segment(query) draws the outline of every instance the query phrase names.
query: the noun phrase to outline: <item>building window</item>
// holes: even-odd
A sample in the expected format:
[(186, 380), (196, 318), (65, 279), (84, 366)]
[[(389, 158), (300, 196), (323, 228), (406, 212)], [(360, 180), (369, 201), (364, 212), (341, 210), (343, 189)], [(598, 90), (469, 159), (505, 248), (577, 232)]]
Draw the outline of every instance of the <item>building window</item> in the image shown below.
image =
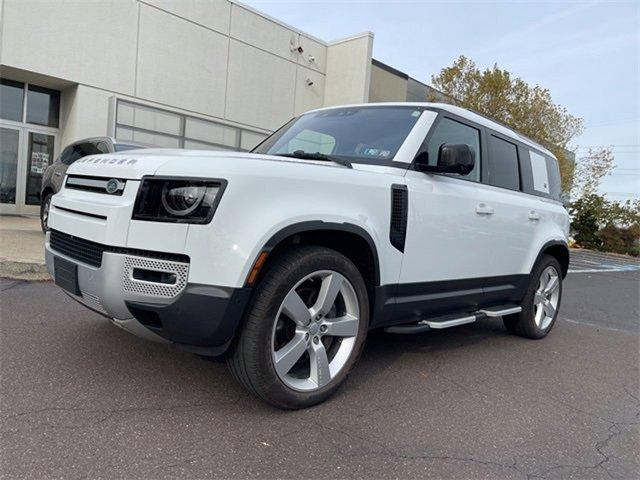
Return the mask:
[(188, 144), (199, 145), (214, 144), (223, 148), (236, 149), (239, 145), (239, 129), (237, 128), (198, 119), (187, 117), (185, 125), (185, 148), (200, 148), (197, 146), (188, 146)]
[(115, 136), (120, 140), (134, 141), (162, 147), (214, 150), (249, 150), (262, 141), (267, 135), (215, 122), (121, 100), (117, 100), (117, 107)]
[(243, 130), (241, 133), (241, 150), (247, 151), (251, 150), (264, 140), (268, 136), (266, 135), (257, 133), (249, 131)]
[(32, 85), (29, 84), (27, 96), (27, 123), (29, 123), (57, 128), (59, 124), (60, 92)]
[(178, 115), (162, 110), (147, 107), (126, 102), (119, 101), (117, 107), (116, 138), (169, 148), (181, 148), (182, 117)]
[(19, 154), (19, 130), (11, 128), (4, 128), (0, 127), (0, 144), (3, 148), (0, 148), (0, 203), (14, 204), (16, 200), (16, 190)]
[[(0, 118), (18, 122), (22, 122), (56, 128), (59, 126), (60, 96), (59, 91), (49, 89), (6, 79), (0, 79)], [(25, 92), (26, 94), (26, 120), (24, 117)]]
[(24, 94), (24, 84), (5, 79), (0, 79), (0, 118), (20, 122), (22, 122)]

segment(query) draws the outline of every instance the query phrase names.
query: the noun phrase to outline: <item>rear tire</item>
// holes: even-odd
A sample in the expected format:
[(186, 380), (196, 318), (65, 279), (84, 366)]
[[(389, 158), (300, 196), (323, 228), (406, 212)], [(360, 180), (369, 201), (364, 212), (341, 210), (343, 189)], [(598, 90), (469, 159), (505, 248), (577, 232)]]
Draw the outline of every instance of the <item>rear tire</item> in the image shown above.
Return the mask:
[(365, 341), (369, 320), (369, 305), (366, 285), (359, 271), (348, 258), (336, 251), (324, 247), (304, 246), (280, 255), (265, 267), (264, 276), (257, 285), (242, 328), (233, 350), (228, 358), (228, 364), (234, 376), (247, 390), (266, 402), (283, 409), (297, 409), (309, 407), (324, 401), (340, 387), (359, 358)]
[(510, 333), (532, 339), (539, 339), (544, 337), (552, 330), (558, 315), (562, 294), (562, 269), (556, 258), (545, 254), (532, 271), (531, 282), (522, 303), (522, 309), (520, 313), (503, 317), (503, 321), (506, 328)]

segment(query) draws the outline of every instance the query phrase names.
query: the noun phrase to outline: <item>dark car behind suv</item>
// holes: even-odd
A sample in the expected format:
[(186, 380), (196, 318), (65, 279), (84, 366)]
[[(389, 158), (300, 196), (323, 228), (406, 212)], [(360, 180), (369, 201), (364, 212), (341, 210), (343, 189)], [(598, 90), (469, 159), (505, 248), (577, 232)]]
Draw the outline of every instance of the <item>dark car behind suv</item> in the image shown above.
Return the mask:
[(54, 163), (48, 166), (43, 174), (41, 197), (42, 201), (40, 215), (42, 228), (45, 233), (48, 229), (48, 220), (51, 197), (61, 189), (68, 166), (80, 158), (90, 155), (116, 152), (135, 149), (148, 148), (146, 145), (128, 141), (120, 141), (111, 137), (94, 137), (77, 141), (67, 146), (61, 153)]

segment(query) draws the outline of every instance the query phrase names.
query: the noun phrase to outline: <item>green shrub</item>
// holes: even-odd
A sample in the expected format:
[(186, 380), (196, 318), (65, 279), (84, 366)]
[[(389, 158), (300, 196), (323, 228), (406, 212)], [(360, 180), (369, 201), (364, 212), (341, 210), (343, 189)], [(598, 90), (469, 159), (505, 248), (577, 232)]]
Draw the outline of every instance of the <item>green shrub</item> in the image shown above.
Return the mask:
[(591, 194), (582, 197), (571, 204), (569, 210), (572, 217), (571, 228), (575, 240), (580, 247), (630, 255), (640, 256), (640, 202), (636, 201), (618, 202), (611, 202), (601, 195)]
[(626, 228), (617, 227), (610, 224), (599, 230), (597, 234), (601, 242), (601, 250), (609, 252), (639, 256), (640, 252), (639, 240), (640, 238), (640, 225), (636, 224)]

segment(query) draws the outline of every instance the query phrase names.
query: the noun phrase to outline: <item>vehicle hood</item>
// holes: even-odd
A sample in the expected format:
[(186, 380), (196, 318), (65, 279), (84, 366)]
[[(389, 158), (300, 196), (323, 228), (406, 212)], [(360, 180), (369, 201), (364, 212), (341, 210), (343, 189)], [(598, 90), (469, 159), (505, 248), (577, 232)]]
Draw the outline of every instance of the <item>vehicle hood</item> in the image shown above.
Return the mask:
[(162, 165), (171, 159), (170, 157), (162, 155), (145, 155), (141, 153), (145, 150), (130, 150), (125, 152), (104, 154), (87, 156), (77, 160), (68, 168), (67, 174), (72, 175), (92, 176), (125, 179), (139, 179), (146, 175), (152, 175)]
[(205, 176), (218, 170), (236, 169), (249, 169), (258, 166), (252, 162), (257, 162), (263, 166), (266, 162), (270, 162), (275, 166), (275, 162), (280, 165), (284, 163), (329, 168), (346, 168), (332, 162), (309, 160), (241, 152), (170, 149), (142, 149), (115, 153), (87, 156), (76, 161), (69, 168), (67, 173), (73, 175), (94, 176), (127, 179), (138, 179), (148, 175), (164, 175)]

